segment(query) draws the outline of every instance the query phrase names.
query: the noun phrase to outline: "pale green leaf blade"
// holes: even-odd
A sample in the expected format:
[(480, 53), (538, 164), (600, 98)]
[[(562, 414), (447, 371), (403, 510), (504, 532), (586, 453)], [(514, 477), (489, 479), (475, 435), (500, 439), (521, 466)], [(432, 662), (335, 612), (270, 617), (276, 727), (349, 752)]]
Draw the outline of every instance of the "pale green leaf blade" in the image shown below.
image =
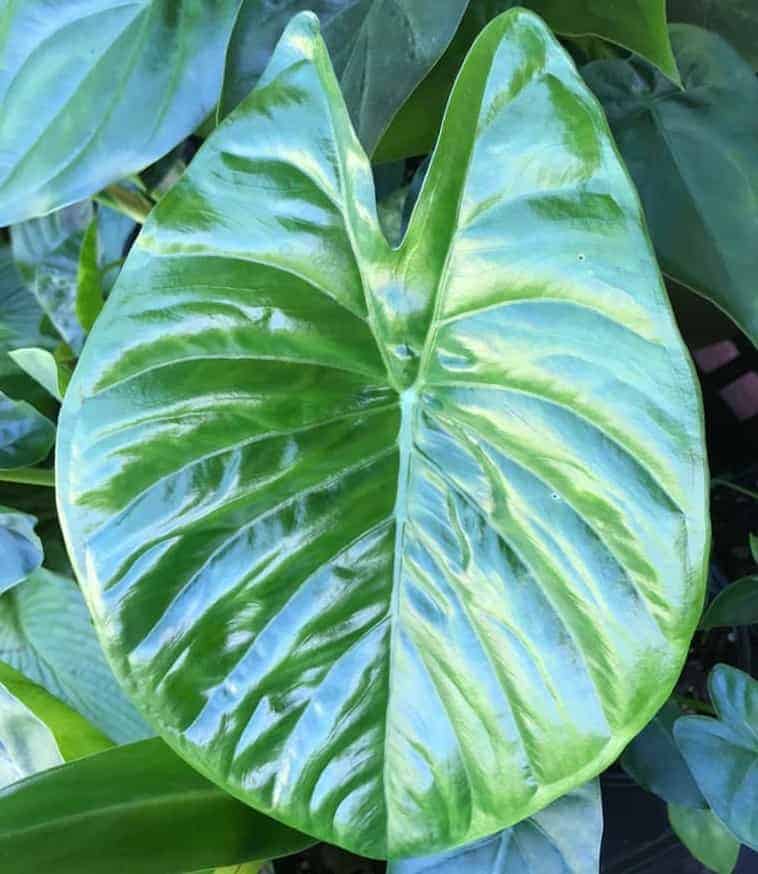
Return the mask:
[(739, 842), (710, 810), (706, 809), (701, 810), (668, 804), (668, 816), (672, 829), (693, 856), (707, 868), (717, 874), (731, 874), (737, 862), (740, 848)]
[(64, 761), (53, 734), (43, 721), (36, 716), (33, 712), (8, 689), (0, 678), (0, 790), (38, 772), (60, 765)]
[(51, 5), (43, 0), (12, 1), (0, 10), (0, 173), (0, 226), (42, 215), (95, 194), (112, 182), (150, 164), (191, 133), (218, 100), (224, 53), (236, 5), (235, 0), (135, 0), (69, 0)]
[(671, 38), (682, 76), (683, 90), (676, 88), (641, 59), (594, 61), (582, 70), (589, 85), (602, 101), (617, 142), (637, 186), (663, 270), (680, 283), (708, 298), (725, 312), (754, 342), (758, 344), (758, 295), (754, 281), (758, 268), (758, 249), (754, 240), (755, 206), (758, 195), (758, 114), (748, 109), (758, 104), (758, 81), (751, 67), (720, 37), (691, 25), (671, 25)]
[(98, 251), (99, 246), (98, 227), (98, 217), (93, 217), (86, 230), (80, 248), (76, 279), (75, 310), (78, 321), (84, 331), (89, 332), (103, 305), (103, 288), (100, 270)]
[(392, 249), (379, 230), (371, 168), (354, 132), (314, 18), (303, 14), (290, 25), (256, 89), (209, 138), (182, 178), (151, 212), (86, 346), (63, 406), (56, 467), (60, 507), (72, 559), (112, 665), (123, 685), (172, 746), (231, 792), (296, 828), (367, 855), (393, 857), (433, 853), (494, 833), (536, 812), (610, 764), (671, 692), (701, 611), (708, 540), (702, 413), (694, 373), (674, 324), (636, 198), (598, 106), (557, 41), (534, 14), (515, 10), (495, 20), (472, 49), (457, 83), (438, 146), (402, 244)]
[(17, 349), (8, 353), (13, 362), (45, 389), (51, 395), (60, 402), (62, 398), (68, 376), (61, 372), (62, 368), (51, 353), (45, 349), (33, 347)]

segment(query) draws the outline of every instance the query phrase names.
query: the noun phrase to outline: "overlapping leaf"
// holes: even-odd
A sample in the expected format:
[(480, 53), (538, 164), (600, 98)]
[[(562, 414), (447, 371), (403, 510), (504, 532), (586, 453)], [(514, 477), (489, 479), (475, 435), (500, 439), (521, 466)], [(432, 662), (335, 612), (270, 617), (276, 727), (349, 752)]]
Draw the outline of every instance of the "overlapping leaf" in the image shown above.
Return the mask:
[(226, 115), (247, 95), (265, 69), (275, 45), (290, 18), (304, 8), (318, 14), (328, 48), (359, 138), (368, 152), (372, 152), (393, 116), (447, 48), (466, 8), (468, 0), (315, 0), (293, 0), (272, 4), (270, 0), (243, 0), (230, 41), (221, 104), (222, 115)]
[(43, 558), (43, 547), (34, 529), (37, 521), (33, 516), (0, 505), (0, 555), (2, 559), (0, 566), (0, 594), (15, 586), (41, 565)]
[(758, 344), (758, 293), (754, 279), (758, 271), (758, 248), (755, 244), (755, 218), (758, 199), (758, 114), (749, 108), (758, 105), (758, 81), (751, 67), (719, 36), (689, 25), (671, 25), (671, 37), (684, 85), (681, 91), (641, 59), (596, 61), (582, 69), (588, 84), (602, 101), (624, 159), (633, 176), (642, 199), (652, 235), (663, 269), (679, 282), (704, 295), (726, 312), (754, 342)]
[(525, 874), (598, 874), (600, 861), (600, 848), (603, 826), (600, 787), (596, 780), (572, 791), (531, 817), (504, 831), (462, 848), (431, 857), (393, 862), (388, 867), (388, 874)]
[(151, 733), (119, 688), (103, 656), (82, 597), (73, 581), (40, 569), (26, 581), (0, 597), (0, 660), (4, 661), (66, 703), (115, 741), (126, 742), (147, 736)]
[(689, 716), (680, 718), (675, 725), (675, 738), (702, 792), (712, 810), (738, 840), (758, 851), (758, 808), (755, 803), (758, 792), (758, 682), (739, 670), (723, 665), (716, 665), (709, 677), (709, 692), (719, 718)]
[(291, 23), (257, 89), (209, 139), (180, 182), (153, 210), (91, 335), (63, 405), (57, 456), (58, 495), (75, 566), (114, 669), (153, 723), (187, 759), (244, 800), (297, 828), (371, 856), (422, 855), (483, 837), (527, 817), (603, 769), (657, 710), (673, 684), (701, 609), (707, 530), (701, 413), (695, 380), (668, 306), (637, 201), (596, 102), (545, 25), (531, 13), (513, 10), (491, 23), (464, 64), (429, 171), (401, 246), (391, 249), (378, 227), (370, 165), (356, 137), (312, 15)]
[(111, 749), (33, 776), (0, 791), (0, 869), (6, 874), (53, 871), (57, 874), (80, 874), (84, 871), (107, 871), (111, 874), (183, 874), (197, 866), (230, 865), (253, 859), (286, 855), (308, 846), (313, 840), (263, 816), (220, 790), (179, 759), (162, 741), (156, 739)]
[(697, 809), (675, 805), (668, 805), (668, 815), (672, 829), (692, 854), (697, 859), (710, 870), (722, 874), (731, 874), (737, 862), (740, 844), (710, 809)]
[(220, 88), (224, 53), (237, 0), (71, 0), (51, 4), (45, 0), (14, 1), (0, 7), (0, 211), (0, 227), (47, 213), (90, 196), (110, 183), (153, 162), (192, 132), (216, 103)]
[(375, 158), (384, 161), (428, 153), (433, 146), (452, 85), (466, 54), (476, 37), (488, 22), (504, 11), (517, 6), (527, 7), (539, 13), (556, 33), (568, 36), (597, 36), (634, 51), (660, 68), (672, 81), (677, 82), (679, 78), (666, 27), (665, 0), (637, 0), (623, 4), (596, 3), (589, 0), (471, 0), (460, 26), (444, 55), (413, 93), (400, 110), (378, 145)]
[(754, 69), (758, 70), (758, 4), (753, 0), (668, 0), (667, 7), (669, 21), (689, 23), (720, 34), (741, 53)]

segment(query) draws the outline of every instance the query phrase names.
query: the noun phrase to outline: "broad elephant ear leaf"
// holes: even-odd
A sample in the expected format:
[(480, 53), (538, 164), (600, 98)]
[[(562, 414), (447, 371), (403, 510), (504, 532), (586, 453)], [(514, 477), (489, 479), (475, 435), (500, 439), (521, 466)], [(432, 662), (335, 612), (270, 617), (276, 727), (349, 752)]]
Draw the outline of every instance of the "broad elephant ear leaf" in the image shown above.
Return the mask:
[(702, 605), (707, 534), (702, 416), (695, 378), (672, 318), (633, 189), (615, 151), (600, 108), (542, 20), (516, 9), (495, 20), (476, 42), (457, 82), (435, 154), (401, 246), (392, 249), (379, 231), (370, 166), (354, 132), (314, 16), (304, 13), (289, 25), (258, 87), (207, 141), (180, 182), (152, 212), (91, 335), (64, 401), (57, 458), (59, 507), (78, 576), (114, 669), (152, 724), (190, 762), (246, 802), (308, 833), (372, 857), (423, 855), (477, 839), (519, 821), (602, 770), (659, 708), (677, 676)]
[(224, 53), (238, 0), (77, 0), (51, 4), (43, 0), (4, 3), (0, 15), (0, 215), (0, 226), (37, 216), (85, 198), (119, 178), (147, 166), (191, 133), (218, 101)]
[(399, 108), (449, 46), (469, 0), (286, 0), (273, 7), (269, 0), (242, 0), (227, 51), (225, 73), (219, 112), (222, 117), (232, 111), (247, 95), (264, 71), (273, 50), (287, 23), (296, 12), (308, 10), (318, 14), (326, 43), (359, 139), (370, 154)]

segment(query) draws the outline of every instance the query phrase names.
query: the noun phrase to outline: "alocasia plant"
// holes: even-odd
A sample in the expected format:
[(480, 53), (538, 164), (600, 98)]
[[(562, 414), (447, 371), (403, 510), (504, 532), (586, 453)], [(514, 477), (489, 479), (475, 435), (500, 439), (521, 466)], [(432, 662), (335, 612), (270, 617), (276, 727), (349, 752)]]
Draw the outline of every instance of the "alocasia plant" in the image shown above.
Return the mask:
[(111, 664), (148, 719), (189, 762), (237, 797), (299, 830), (372, 856), (422, 855), (474, 840), (525, 818), (606, 767), (660, 706), (673, 685), (700, 613), (708, 533), (701, 409), (693, 372), (672, 318), (633, 188), (616, 152), (599, 106), (544, 23), (532, 13), (514, 9), (493, 21), (474, 44), (455, 86), (436, 150), (402, 244), (392, 249), (378, 227), (370, 165), (355, 135), (314, 16), (301, 14), (288, 27), (255, 91), (210, 137), (181, 180), (153, 210), (91, 335), (64, 400), (57, 450), (58, 502), (76, 570)]

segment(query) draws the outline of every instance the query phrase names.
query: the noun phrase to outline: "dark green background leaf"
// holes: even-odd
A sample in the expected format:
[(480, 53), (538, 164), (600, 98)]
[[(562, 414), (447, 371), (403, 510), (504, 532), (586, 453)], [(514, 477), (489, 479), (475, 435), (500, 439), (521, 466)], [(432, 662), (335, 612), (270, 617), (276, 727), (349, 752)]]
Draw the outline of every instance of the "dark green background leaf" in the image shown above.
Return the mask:
[(176, 187), (153, 210), (91, 335), (64, 401), (56, 465), (60, 506), (74, 563), (114, 669), (154, 725), (183, 755), (236, 794), (293, 826), (369, 856), (423, 855), (476, 839), (522, 819), (601, 771), (656, 712), (674, 683), (701, 611), (707, 538), (701, 409), (695, 379), (670, 311), (636, 198), (599, 108), (569, 59), (537, 16), (516, 10), (493, 21), (465, 63), (438, 146), (401, 247), (390, 248), (378, 226), (371, 167), (354, 134), (313, 16), (295, 19), (255, 92), (213, 133)]
[(673, 728), (676, 719), (683, 714), (678, 705), (670, 699), (655, 717), (629, 745), (621, 758), (621, 763), (625, 771), (640, 785), (668, 802), (689, 807), (701, 808), (706, 807), (706, 803), (674, 739)]
[(518, 6), (525, 6), (539, 13), (553, 30), (562, 35), (597, 35), (635, 51), (657, 65), (676, 82), (678, 76), (666, 28), (664, 0), (637, 0), (621, 3), (595, 2), (587, 0), (471, 0), (465, 15), (447, 51), (402, 107), (376, 149), (375, 160), (388, 161), (429, 152), (434, 144), (452, 85), (466, 54), (476, 37), (486, 24), (505, 10)]
[(740, 844), (709, 809), (696, 809), (674, 805), (668, 805), (669, 821), (674, 832), (689, 850), (693, 856), (709, 869), (720, 874), (731, 874), (737, 862)]
[(243, 0), (229, 45), (220, 114), (226, 115), (247, 95), (265, 69), (275, 45), (291, 17), (305, 8), (318, 14), (326, 42), (354, 124), (363, 145), (371, 153), (394, 115), (447, 48), (466, 8), (467, 0), (287, 0), (272, 7), (270, 0)]
[(682, 92), (640, 59), (592, 62), (582, 70), (588, 83), (603, 103), (620, 149), (639, 190), (653, 238), (664, 271), (717, 304), (758, 344), (758, 249), (756, 245), (755, 222), (758, 193), (758, 81), (750, 66), (719, 36), (688, 25), (674, 25), (669, 29), (684, 84)]
[(754, 801), (758, 796), (758, 682), (739, 670), (725, 665), (716, 665), (709, 677), (709, 692), (719, 719), (700, 716), (688, 716), (680, 718), (675, 725), (675, 738), (704, 796), (716, 815), (741, 842), (758, 851), (758, 807)]
[(0, 470), (31, 466), (45, 459), (52, 447), (55, 439), (55, 425), (27, 402), (13, 400), (0, 392)]
[(162, 741), (155, 739), (108, 750), (34, 776), (0, 791), (0, 869), (5, 874), (28, 874), (32, 871), (77, 874), (88, 871), (106, 871), (110, 874), (180, 874), (194, 869), (285, 855), (307, 847), (313, 840), (263, 816), (215, 787), (176, 756)]
[(758, 576), (748, 576), (729, 585), (710, 603), (701, 620), (700, 625), (701, 629), (708, 629), (716, 627), (749, 625), (758, 622)]
[(388, 865), (388, 874), (598, 874), (603, 821), (599, 783), (592, 781), (560, 798), (547, 807), (511, 828), (471, 845), (437, 856), (393, 862)]
[(669, 21), (693, 24), (718, 33), (734, 46), (753, 67), (758, 71), (758, 4), (753, 0), (668, 0), (667, 6)]
[(220, 89), (224, 53), (237, 0), (72, 0), (51, 4), (45, 0), (4, 3), (0, 12), (0, 212), (0, 227), (46, 213), (90, 196), (112, 182), (153, 162), (192, 132), (214, 106)]

